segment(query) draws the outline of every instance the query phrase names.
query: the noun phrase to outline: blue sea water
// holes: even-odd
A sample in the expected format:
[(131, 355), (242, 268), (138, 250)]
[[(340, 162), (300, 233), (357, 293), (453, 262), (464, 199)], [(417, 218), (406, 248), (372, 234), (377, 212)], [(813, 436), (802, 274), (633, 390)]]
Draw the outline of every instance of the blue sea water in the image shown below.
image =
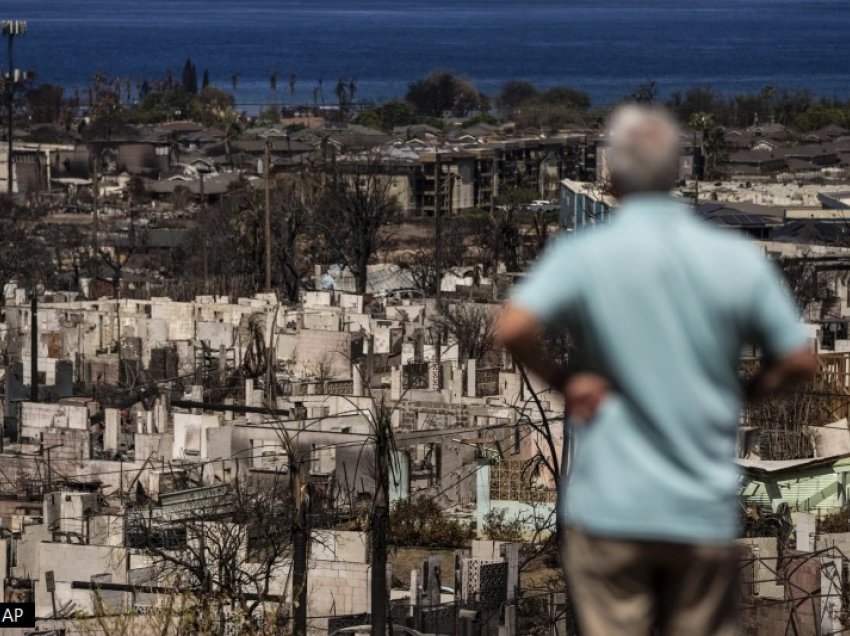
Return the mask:
[[(850, 0), (168, 0), (6, 0), (2, 17), (29, 20), (29, 34), (15, 42), (16, 66), (35, 70), (41, 81), (81, 86), (97, 71), (138, 80), (163, 76), (170, 68), (178, 78), (185, 58), (191, 57), (200, 71), (207, 68), (214, 83), (230, 89), (232, 74), (238, 74), (237, 95), (242, 106), (270, 103), (309, 102), (321, 77), (325, 98), (332, 103), (334, 86), (340, 77), (356, 79), (359, 99), (385, 99), (404, 94), (410, 81), (435, 68), (449, 68), (472, 78), (483, 91), (493, 94), (505, 79), (525, 78), (543, 87), (562, 84), (586, 90), (597, 104), (612, 103), (647, 80), (656, 80), (663, 93), (697, 84), (708, 84), (723, 92), (759, 90), (767, 85), (807, 89), (818, 95), (846, 97), (850, 94), (850, 67), (846, 45), (850, 34)], [(278, 91), (272, 91), (268, 80), (273, 68), (280, 72)], [(297, 73), (296, 97), (289, 95), (288, 77)]]

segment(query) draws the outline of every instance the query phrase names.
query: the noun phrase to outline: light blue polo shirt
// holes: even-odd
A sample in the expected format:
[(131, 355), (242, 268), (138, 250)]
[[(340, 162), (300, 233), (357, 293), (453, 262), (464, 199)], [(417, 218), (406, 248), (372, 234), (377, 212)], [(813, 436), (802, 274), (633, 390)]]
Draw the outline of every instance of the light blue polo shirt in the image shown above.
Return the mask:
[(568, 485), (562, 474), (559, 520), (597, 536), (682, 542), (728, 542), (737, 536), (736, 487), (738, 474), (733, 461), (742, 390), (738, 374), (740, 352), (745, 343), (757, 344), (767, 355), (782, 356), (807, 346), (796, 308), (773, 266), (750, 244), (738, 235), (709, 226), (684, 204), (661, 194), (626, 198), (610, 223), (555, 241), (515, 291), (512, 303), (535, 314), (543, 323), (567, 328), (576, 344), (577, 368), (602, 374), (613, 383), (616, 392), (603, 403), (593, 423), (574, 426), (575, 457)]

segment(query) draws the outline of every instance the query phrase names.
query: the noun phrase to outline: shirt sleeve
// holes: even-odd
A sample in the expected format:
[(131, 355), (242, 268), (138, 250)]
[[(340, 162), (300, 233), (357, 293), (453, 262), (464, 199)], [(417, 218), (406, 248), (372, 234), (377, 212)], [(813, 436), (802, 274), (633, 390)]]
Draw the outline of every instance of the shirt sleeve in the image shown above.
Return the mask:
[(543, 323), (551, 323), (557, 321), (562, 314), (566, 312), (579, 296), (581, 278), (577, 269), (579, 246), (579, 240), (573, 237), (565, 237), (554, 242), (544, 252), (525, 278), (514, 289), (510, 298), (512, 304), (533, 314)]
[(761, 258), (760, 270), (753, 296), (751, 315), (751, 331), (754, 341), (768, 357), (779, 358), (804, 348), (807, 344), (806, 334), (800, 322), (800, 314), (797, 305), (775, 266)]

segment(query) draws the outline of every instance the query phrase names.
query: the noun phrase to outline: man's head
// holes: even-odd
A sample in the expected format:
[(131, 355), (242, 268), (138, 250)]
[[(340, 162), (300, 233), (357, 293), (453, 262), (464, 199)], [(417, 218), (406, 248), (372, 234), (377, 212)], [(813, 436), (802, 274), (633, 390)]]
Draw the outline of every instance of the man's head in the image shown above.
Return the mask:
[(680, 128), (669, 113), (661, 107), (631, 104), (616, 108), (609, 119), (607, 131), (609, 144), (608, 163), (613, 190), (616, 196), (621, 197), (633, 194), (657, 192), (667, 192), (674, 187), (678, 179), (680, 149)]

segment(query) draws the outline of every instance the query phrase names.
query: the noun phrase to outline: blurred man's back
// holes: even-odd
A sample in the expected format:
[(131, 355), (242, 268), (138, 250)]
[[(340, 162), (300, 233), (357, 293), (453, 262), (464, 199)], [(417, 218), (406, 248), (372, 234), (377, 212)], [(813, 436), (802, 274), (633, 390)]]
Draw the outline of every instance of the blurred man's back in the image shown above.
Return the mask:
[[(678, 141), (671, 140), (662, 114), (635, 112), (638, 141), (628, 140), (611, 149), (632, 162), (630, 171), (620, 165), (627, 187), (621, 206), (610, 224), (558, 242), (545, 255), (515, 293), (503, 319), (500, 335), (520, 360), (563, 390), (569, 415), (583, 414), (588, 424), (575, 427), (576, 454), (568, 484), (562, 482), (558, 521), (569, 528), (566, 553), (567, 571), (584, 629), (590, 634), (646, 634), (654, 624), (667, 634), (734, 634), (735, 560), (732, 542), (736, 535), (736, 472), (733, 462), (737, 424), (744, 389), (738, 375), (740, 351), (747, 341), (759, 345), (771, 361), (793, 358), (805, 351), (806, 342), (793, 305), (772, 268), (754, 247), (699, 220), (689, 207), (662, 193), (654, 184), (672, 176)], [(563, 378), (534, 359), (543, 355), (520, 335), (540, 324), (567, 328), (576, 344), (575, 372)], [(652, 153), (660, 152), (658, 174), (652, 173)], [(650, 143), (653, 134), (667, 134), (666, 140)]]
[(514, 301), (548, 318), (552, 309), (563, 313), (564, 324), (577, 342), (577, 367), (604, 376), (614, 387), (591, 426), (576, 428), (578, 449), (566, 502), (569, 520), (588, 531), (624, 536), (681, 541), (730, 541), (736, 536), (735, 501), (737, 473), (732, 463), (742, 390), (737, 368), (742, 346), (750, 340), (782, 354), (804, 345), (792, 308), (765, 259), (751, 246), (733, 234), (723, 233), (698, 220), (689, 208), (668, 197), (628, 198), (610, 225), (556, 246)]

